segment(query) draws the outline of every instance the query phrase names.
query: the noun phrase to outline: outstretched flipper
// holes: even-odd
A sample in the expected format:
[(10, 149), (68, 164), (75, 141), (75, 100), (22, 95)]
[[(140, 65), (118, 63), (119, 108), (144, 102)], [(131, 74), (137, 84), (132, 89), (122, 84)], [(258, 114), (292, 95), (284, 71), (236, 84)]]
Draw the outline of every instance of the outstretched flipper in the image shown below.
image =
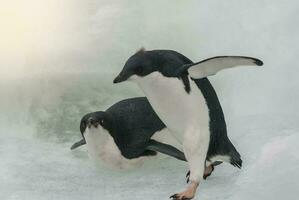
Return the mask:
[(170, 145), (159, 142), (154, 140), (150, 140), (148, 146), (145, 148), (148, 150), (159, 152), (170, 156), (183, 161), (186, 161), (185, 154), (176, 148)]
[(86, 142), (84, 138), (79, 141), (73, 144), (70, 149), (72, 150), (79, 147), (80, 146), (84, 145), (85, 143), (86, 145)]
[(196, 63), (188, 64), (184, 65), (178, 69), (177, 74), (178, 76), (187, 71), (190, 75), (191, 77), (195, 79), (199, 79), (213, 75), (214, 75), (218, 72), (224, 69), (231, 68), (239, 66), (247, 66), (249, 65), (260, 66), (264, 65), (262, 61), (258, 59), (250, 57), (238, 56), (218, 56), (216, 57), (212, 57)]

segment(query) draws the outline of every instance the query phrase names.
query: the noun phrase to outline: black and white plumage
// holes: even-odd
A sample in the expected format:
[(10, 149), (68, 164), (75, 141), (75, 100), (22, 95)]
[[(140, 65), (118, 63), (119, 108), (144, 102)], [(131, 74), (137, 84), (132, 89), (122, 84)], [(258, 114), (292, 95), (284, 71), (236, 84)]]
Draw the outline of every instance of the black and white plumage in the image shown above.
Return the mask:
[(227, 136), (227, 130), (223, 112), (218, 98), (214, 89), (206, 77), (215, 74), (219, 71), (226, 68), (230, 68), (241, 65), (263, 65), (262, 61), (251, 57), (235, 56), (223, 56), (211, 58), (194, 64), (190, 59), (175, 51), (169, 50), (157, 50), (149, 51), (141, 50), (128, 59), (124, 67), (118, 76), (114, 79), (114, 83), (131, 80), (137, 83), (144, 92), (155, 111), (171, 132), (183, 145), (184, 153), (188, 161), (190, 170), (190, 179), (192, 184), (186, 191), (172, 196), (173, 199), (180, 199), (193, 198), (197, 187), (203, 176), (204, 167), (206, 159), (211, 162), (218, 160), (228, 162), (237, 167), (241, 167), (242, 163), (239, 154), (229, 140)]
[(112, 106), (104, 112), (100, 111), (86, 114), (81, 120), (80, 129), (83, 139), (72, 145), (71, 150), (87, 143), (88, 152), (90, 157), (97, 160), (98, 159), (102, 160), (110, 166), (121, 169), (139, 166), (143, 163), (144, 158), (148, 156), (155, 156), (159, 152), (176, 158), (185, 161), (185, 157), (183, 153), (171, 144), (166, 144), (162, 141), (171, 139), (165, 126), (153, 110), (145, 97), (138, 97), (120, 101)]
[[(138, 158), (149, 156), (155, 156), (157, 152), (165, 154), (183, 161), (187, 161), (181, 149), (181, 145), (175, 142), (171, 142), (168, 140), (175, 140), (169, 133), (166, 127), (156, 114), (145, 97), (137, 97), (135, 98), (126, 99), (116, 103), (104, 112), (100, 111), (86, 114), (81, 120), (80, 125), (80, 129), (83, 139), (73, 144), (71, 148), (72, 150), (78, 147), (86, 144), (86, 140), (89, 141), (88, 147), (91, 158), (103, 160), (111, 166), (115, 168), (125, 168), (137, 166), (143, 162), (137, 161)], [(215, 151), (213, 148), (207, 156), (208, 160), (216, 155), (214, 152), (221, 152), (222, 150)], [(93, 133), (99, 137), (94, 138), (90, 135), (85, 139), (87, 134), (94, 134)], [(226, 146), (230, 146), (232, 144), (228, 139)], [(205, 178), (211, 174), (209, 173), (204, 175)], [(220, 141), (216, 143), (225, 143), (225, 141)], [(239, 155), (236, 151), (235, 155)], [(215, 162), (215, 165), (220, 164)]]

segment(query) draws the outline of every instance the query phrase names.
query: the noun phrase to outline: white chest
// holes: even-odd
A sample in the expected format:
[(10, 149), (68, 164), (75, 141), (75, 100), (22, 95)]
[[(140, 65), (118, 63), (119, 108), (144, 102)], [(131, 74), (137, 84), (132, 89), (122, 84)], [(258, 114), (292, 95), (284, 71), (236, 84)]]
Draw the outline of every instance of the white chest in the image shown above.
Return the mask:
[(190, 80), (191, 92), (188, 94), (185, 90), (182, 81), (177, 78), (171, 78), (165, 77), (158, 72), (154, 72), (142, 78), (136, 80), (138, 84), (144, 92), (149, 100), (154, 109), (157, 113), (161, 119), (171, 131), (176, 132), (176, 136), (179, 140), (183, 139), (182, 134), (188, 129), (192, 128), (194, 129), (199, 128), (209, 130), (209, 113), (207, 105), (203, 95), (197, 86), (194, 81)]
[(84, 133), (84, 136), (87, 144), (88, 154), (91, 159), (95, 161), (102, 161), (108, 166), (117, 169), (129, 169), (135, 167), (140, 167), (143, 163), (143, 158), (130, 159), (126, 159), (126, 158), (122, 156), (120, 151), (116, 145), (113, 139), (107, 131), (101, 127), (97, 127), (99, 128), (94, 128), (88, 129), (88, 127)]

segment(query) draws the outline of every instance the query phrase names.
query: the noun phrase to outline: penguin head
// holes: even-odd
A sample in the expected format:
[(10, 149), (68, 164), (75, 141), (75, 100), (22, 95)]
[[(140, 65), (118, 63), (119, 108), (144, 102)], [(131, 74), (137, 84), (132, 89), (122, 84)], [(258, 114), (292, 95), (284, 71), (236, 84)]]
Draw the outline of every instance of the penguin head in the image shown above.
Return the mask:
[(105, 112), (101, 111), (97, 111), (99, 112), (95, 112), (87, 114), (81, 119), (80, 127), (80, 131), (83, 137), (84, 137), (84, 132), (88, 129), (98, 129), (102, 128), (107, 130), (109, 126), (109, 121)]
[(97, 134), (107, 134), (107, 132), (110, 133), (109, 128), (111, 125), (110, 121), (107, 116), (107, 113), (106, 113), (102, 111), (98, 111), (98, 112), (89, 113), (84, 116), (81, 120), (80, 125), (80, 131), (83, 139), (75, 143), (71, 146), (71, 150), (75, 149), (81, 146), (86, 144), (85, 135), (90, 132), (93, 132)]
[(143, 48), (142, 48), (129, 58), (126, 62), (122, 70), (119, 74), (114, 80), (113, 83), (118, 83), (123, 82), (129, 80), (134, 80), (138, 78), (138, 77), (142, 77), (146, 76), (151, 73), (158, 70), (159, 66), (157, 65), (158, 61), (157, 56), (152, 53), (151, 51), (147, 51)]
[(179, 73), (182, 67), (184, 67), (184, 63), (181, 57), (182, 55), (174, 51), (168, 50), (157, 50), (147, 51), (143, 48), (142, 48), (128, 59), (125, 64), (122, 70), (119, 74), (114, 80), (113, 83), (118, 83), (123, 82), (129, 80), (135, 80), (139, 78), (144, 77), (154, 72), (159, 72), (165, 77), (176, 77), (180, 78), (185, 73)]

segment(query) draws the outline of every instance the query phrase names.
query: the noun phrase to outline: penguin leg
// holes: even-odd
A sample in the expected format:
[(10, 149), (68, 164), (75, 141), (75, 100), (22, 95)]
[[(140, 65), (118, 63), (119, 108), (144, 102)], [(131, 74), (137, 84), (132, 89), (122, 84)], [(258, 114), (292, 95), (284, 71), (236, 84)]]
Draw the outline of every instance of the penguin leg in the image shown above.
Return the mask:
[(223, 162), (219, 161), (217, 161), (213, 163), (206, 167), (204, 173), (203, 179), (205, 179), (211, 175), (215, 168), (215, 166), (219, 165)]
[(175, 158), (179, 160), (186, 161), (185, 154), (176, 148), (170, 145), (156, 141), (157, 140), (150, 140), (146, 148), (148, 150), (159, 152), (170, 156)]
[[(212, 164), (210, 165), (205, 167), (204, 173), (203, 175), (203, 179), (206, 180), (206, 178), (210, 176), (214, 170), (214, 165)], [(186, 175), (186, 180), (187, 178), (186, 182), (189, 183), (190, 179), (190, 171), (188, 171)]]
[(207, 152), (208, 150), (210, 134), (209, 135), (209, 130), (203, 129), (199, 127), (190, 127), (190, 129), (185, 132), (183, 146), (185, 155), (188, 161), (190, 172), (190, 183), (186, 189), (182, 192), (175, 194), (170, 197), (174, 200), (183, 200), (195, 198), (194, 197), (199, 184), (203, 178), (204, 171)]
[(212, 164), (206, 167), (205, 166), (204, 176), (203, 174), (203, 179), (205, 179), (211, 175), (214, 170), (214, 166)]

